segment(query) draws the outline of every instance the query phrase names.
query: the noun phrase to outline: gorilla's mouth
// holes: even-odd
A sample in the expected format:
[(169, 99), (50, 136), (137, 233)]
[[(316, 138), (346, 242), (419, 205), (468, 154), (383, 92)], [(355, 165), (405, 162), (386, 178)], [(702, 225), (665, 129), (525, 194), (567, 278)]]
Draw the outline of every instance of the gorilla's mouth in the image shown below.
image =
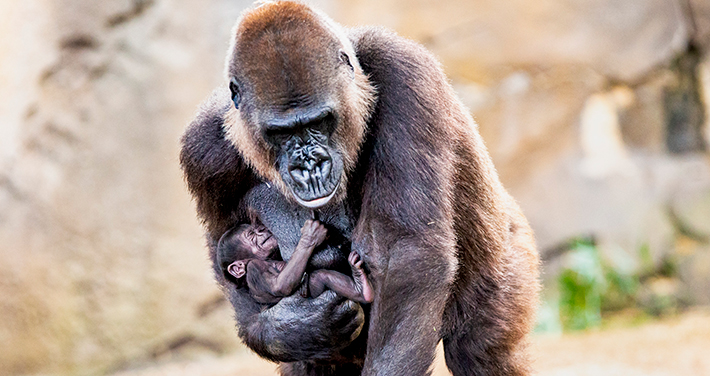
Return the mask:
[(311, 209), (320, 207), (325, 205), (334, 197), (340, 183), (340, 172), (334, 172), (333, 165), (333, 160), (327, 155), (321, 155), (317, 159), (310, 158), (290, 164), (288, 172), (294, 184), (291, 185), (291, 189), (297, 202), (303, 206)]
[(314, 199), (307, 201), (295, 194), (294, 196), (297, 202), (301, 205), (308, 208), (312, 209), (316, 209), (325, 205), (334, 197), (337, 190), (337, 184), (332, 192), (326, 196)]

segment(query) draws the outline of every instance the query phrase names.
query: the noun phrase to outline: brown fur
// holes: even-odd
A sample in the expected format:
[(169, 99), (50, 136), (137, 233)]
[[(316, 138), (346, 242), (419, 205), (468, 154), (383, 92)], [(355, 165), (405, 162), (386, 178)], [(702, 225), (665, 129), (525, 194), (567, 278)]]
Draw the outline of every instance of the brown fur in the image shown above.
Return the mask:
[[(277, 7), (274, 3), (267, 3), (243, 14), (234, 29), (227, 62), (227, 77), (243, 75), (272, 78), (282, 76), (282, 80), (270, 80), (257, 87), (256, 96), (260, 102), (281, 104), (295, 97), (307, 98), (331, 91), (339, 94), (327, 96), (336, 101), (337, 110), (342, 117), (342, 124), (333, 135), (333, 141), (343, 149), (345, 172), (353, 171), (367, 127), (367, 122), (375, 97), (375, 91), (355, 59), (355, 53), (346, 35), (305, 5), (293, 2), (279, 2)], [(230, 140), (242, 153), (247, 162), (266, 180), (276, 183), (288, 198), (290, 194), (274, 166), (274, 153), (259, 134), (259, 129), (253, 125), (259, 122), (258, 111), (238, 111), (232, 107), (225, 119), (225, 124)], [(352, 58), (355, 80), (345, 82), (322, 72), (333, 64), (323, 64), (323, 56), (335, 56), (335, 51), (342, 47)], [(286, 62), (270, 66), (260, 62), (280, 60), (279, 51), (271, 45), (277, 41), (287, 46), (295, 46), (289, 49), (289, 65), (285, 66)], [(298, 88), (298, 92), (283, 97), (282, 93), (291, 92), (293, 87)], [(290, 74), (284, 77), (283, 70), (288, 70)], [(347, 186), (347, 180), (343, 180), (341, 187)], [(278, 36), (272, 30), (281, 30)], [(343, 197), (341, 188), (339, 199)], [(334, 44), (341, 41), (342, 45)]]
[[(359, 329), (340, 330), (346, 320), (341, 316), (332, 321), (321, 306), (258, 307), (221, 280), (235, 308), (242, 338), (263, 357), (288, 362), (280, 368), (283, 375), (427, 375), (438, 340), (443, 340), (447, 365), (455, 375), (525, 375), (530, 372), (525, 350), (526, 337), (532, 328), (538, 292), (538, 258), (531, 230), (517, 205), (503, 188), (471, 117), (456, 96), (436, 59), (421, 46), (382, 29), (364, 28), (346, 32), (324, 16), (297, 2), (272, 2), (245, 13), (236, 26), (227, 66), (228, 77), (236, 76), (256, 94), (245, 97), (239, 111), (215, 99), (209, 114), (201, 113), (186, 134), (181, 159), (189, 185), (198, 202), (198, 211), (208, 226), (208, 238), (218, 238), (224, 225), (243, 215), (243, 192), (261, 178), (276, 183), (287, 198), (291, 194), (274, 167), (275, 152), (262, 137), (258, 126), (266, 110), (287, 112), (329, 101), (334, 103), (340, 121), (331, 141), (343, 155), (345, 171), (338, 196), (324, 210), (343, 204), (352, 217), (352, 248), (360, 253), (367, 264), (375, 295), (362, 336), (343, 348), (342, 338), (359, 333)], [(336, 54), (341, 47), (349, 54), (354, 70), (354, 79), (333, 67)], [(287, 330), (280, 331), (276, 322), (288, 322)], [(230, 172), (238, 176), (216, 175), (209, 171)], [(214, 186), (221, 191), (207, 191)]]

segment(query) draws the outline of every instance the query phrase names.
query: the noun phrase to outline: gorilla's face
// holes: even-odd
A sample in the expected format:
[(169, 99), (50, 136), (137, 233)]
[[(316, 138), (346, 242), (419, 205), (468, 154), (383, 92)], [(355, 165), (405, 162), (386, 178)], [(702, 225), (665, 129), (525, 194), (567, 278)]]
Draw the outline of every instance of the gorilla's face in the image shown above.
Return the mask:
[[(301, 205), (310, 208), (318, 208), (328, 203), (345, 186), (346, 172), (353, 167), (362, 138), (372, 99), (372, 90), (358, 64), (350, 42), (325, 19), (306, 8), (294, 8), (289, 16), (269, 17), (266, 5), (251, 12), (262, 12), (257, 23), (246, 14), (238, 25), (228, 64), (229, 85), (235, 109), (239, 111), (240, 123), (230, 126), (246, 128), (246, 132), (233, 132), (232, 140), (257, 170), (268, 179), (277, 181), (283, 189)], [(247, 136), (250, 140), (239, 140)]]
[(283, 181), (290, 190), (296, 200), (303, 206), (311, 208), (317, 208), (329, 202), (335, 194), (340, 183), (343, 172), (343, 164), (342, 157), (338, 149), (332, 143), (332, 132), (327, 128), (333, 128), (337, 125), (337, 121), (332, 110), (328, 109), (314, 111), (312, 124), (293, 128), (301, 128), (289, 130), (270, 124), (264, 127), (264, 137), (275, 149), (278, 157), (276, 165)]

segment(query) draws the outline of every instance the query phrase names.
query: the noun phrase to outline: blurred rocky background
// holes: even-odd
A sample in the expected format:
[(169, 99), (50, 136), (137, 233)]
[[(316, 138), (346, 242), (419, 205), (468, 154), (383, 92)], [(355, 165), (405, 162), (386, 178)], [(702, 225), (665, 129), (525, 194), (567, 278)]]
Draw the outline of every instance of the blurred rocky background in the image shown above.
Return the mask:
[[(103, 374), (158, 361), (232, 352), (239, 348), (231, 314), (212, 279), (201, 232), (178, 166), (179, 137), (202, 99), (223, 81), (222, 67), (231, 26), (250, 1), (206, 0), (0, 0), (0, 297), (0, 375)], [(311, 2), (345, 25), (383, 25), (420, 42), (439, 56), (456, 90), (474, 115), (506, 187), (519, 201), (534, 228), (544, 262), (545, 301), (540, 313), (540, 331), (552, 332), (603, 326), (606, 317), (619, 312), (638, 318), (676, 314), (710, 301), (710, 0), (446, 0), (321, 0)]]

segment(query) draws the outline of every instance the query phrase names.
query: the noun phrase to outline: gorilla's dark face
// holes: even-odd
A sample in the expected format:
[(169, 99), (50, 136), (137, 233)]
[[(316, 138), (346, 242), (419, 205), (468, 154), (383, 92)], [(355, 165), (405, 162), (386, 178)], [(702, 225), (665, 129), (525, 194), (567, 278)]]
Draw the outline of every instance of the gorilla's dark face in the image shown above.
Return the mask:
[[(372, 100), (372, 90), (358, 64), (350, 43), (338, 29), (309, 9), (295, 3), (287, 15), (275, 13), (268, 4), (256, 9), (245, 15), (237, 26), (228, 64), (229, 85), (235, 110), (239, 110), (239, 121), (228, 122), (232, 140), (261, 175), (279, 184), (286, 194), (305, 207), (317, 208), (326, 204), (341, 191), (345, 183), (347, 172), (353, 165), (364, 134), (365, 123)], [(287, 6), (278, 8), (282, 13)]]
[[(343, 170), (343, 164), (341, 155), (338, 149), (329, 144), (336, 121), (333, 111), (329, 109), (322, 109), (313, 114), (311, 124), (297, 127), (301, 129), (287, 130), (280, 126), (276, 126), (272, 123), (264, 127), (265, 138), (277, 151), (278, 158), (277, 163), (282, 180), (290, 189), (296, 200), (305, 207), (316, 208), (324, 205), (334, 196), (340, 183)], [(310, 121), (307, 117), (304, 121)]]

